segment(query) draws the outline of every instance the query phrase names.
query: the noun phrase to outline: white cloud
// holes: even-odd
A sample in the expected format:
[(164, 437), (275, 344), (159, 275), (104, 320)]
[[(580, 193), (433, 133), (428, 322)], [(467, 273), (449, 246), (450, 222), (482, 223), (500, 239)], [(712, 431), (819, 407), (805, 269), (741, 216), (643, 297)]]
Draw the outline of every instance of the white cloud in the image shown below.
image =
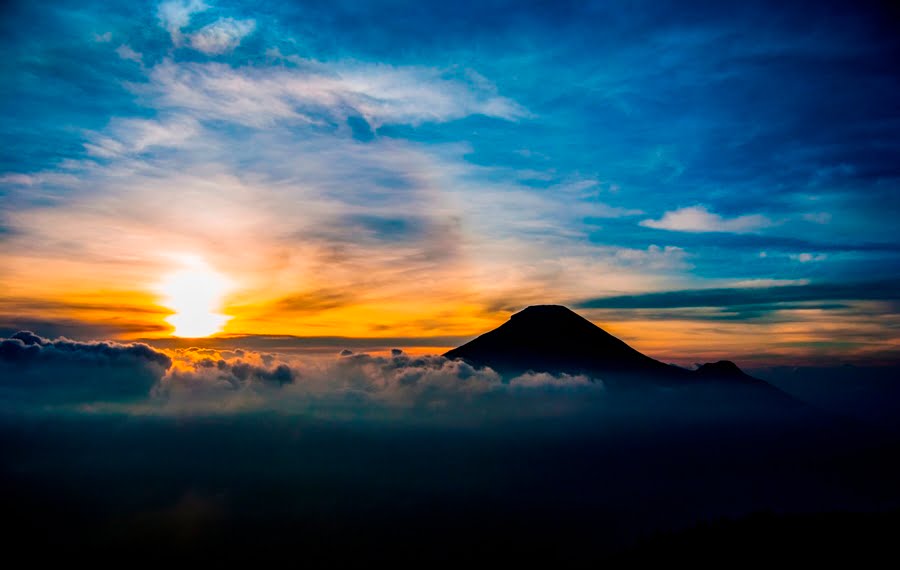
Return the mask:
[(666, 212), (660, 220), (649, 219), (641, 221), (640, 225), (650, 228), (689, 232), (714, 232), (747, 233), (772, 225), (772, 221), (766, 217), (758, 214), (740, 216), (732, 218), (725, 218), (715, 213), (711, 212), (704, 206), (699, 205)]
[(475, 114), (481, 114), (508, 120), (516, 120), (529, 114), (513, 101), (440, 69), (416, 66), (400, 67), (379, 64), (310, 62), (300, 67), (238, 68), (216, 63), (196, 64), (165, 61), (151, 71), (149, 84), (135, 88), (150, 95), (157, 106), (192, 113), (202, 118), (225, 120), (248, 126), (265, 127), (280, 121), (318, 122), (320, 116), (337, 117), (360, 115), (375, 127), (385, 123), (418, 124), (424, 122), (444, 122)]
[(814, 212), (812, 213), (806, 213), (802, 215), (802, 219), (809, 222), (819, 224), (826, 224), (830, 223), (832, 219), (832, 215), (827, 212)]
[(467, 416), (475, 399), (495, 411), (506, 409), (516, 414), (539, 415), (547, 411), (538, 406), (526, 406), (527, 412), (519, 404), (527, 399), (546, 403), (549, 397), (555, 406), (572, 395), (577, 402), (603, 395), (604, 385), (585, 376), (557, 375), (545, 373), (529, 373), (504, 380), (491, 368), (476, 368), (460, 360), (451, 360), (435, 355), (411, 356), (397, 350), (390, 356), (378, 356), (362, 353), (330, 358), (288, 358), (283, 355), (260, 353), (246, 350), (220, 351), (207, 348), (170, 351), (174, 364), (160, 381), (154, 395), (169, 411), (188, 412), (200, 409), (287, 409), (294, 413), (338, 406), (344, 409), (413, 408), (463, 410)]
[(199, 124), (191, 117), (175, 117), (163, 121), (148, 119), (114, 119), (103, 134), (92, 133), (85, 147), (89, 154), (103, 158), (110, 158), (135, 153), (139, 153), (154, 147), (179, 147), (185, 144), (199, 132)]
[(159, 5), (157, 12), (157, 16), (162, 27), (168, 31), (175, 46), (180, 46), (183, 42), (182, 28), (188, 25), (193, 15), (206, 10), (209, 6), (205, 4), (202, 0), (167, 0)]
[(121, 59), (133, 61), (137, 63), (142, 63), (142, 55), (134, 50), (127, 44), (121, 44), (116, 50), (116, 52)]
[(826, 254), (799, 253), (801, 254), (788, 254), (789, 259), (803, 263), (807, 263), (814, 262), (823, 261), (828, 258)]
[(253, 32), (256, 25), (254, 20), (236, 20), (232, 18), (222, 18), (202, 28), (198, 31), (190, 35), (190, 45), (194, 49), (210, 55), (218, 55), (232, 50), (240, 44), (242, 39)]
[(25, 174), (17, 173), (5, 173), (0, 176), (0, 184), (6, 184), (22, 186), (32, 186), (35, 182), (34, 177)]
[(647, 267), (658, 267), (669, 268), (673, 265), (679, 265), (683, 263), (686, 253), (684, 249), (676, 246), (670, 246), (660, 247), (656, 245), (650, 245), (646, 250), (640, 249), (614, 248), (616, 258), (626, 264), (634, 264)]
[(112, 39), (112, 33), (108, 31), (106, 33), (100, 34), (95, 33), (93, 36), (94, 41), (98, 43), (109, 43)]

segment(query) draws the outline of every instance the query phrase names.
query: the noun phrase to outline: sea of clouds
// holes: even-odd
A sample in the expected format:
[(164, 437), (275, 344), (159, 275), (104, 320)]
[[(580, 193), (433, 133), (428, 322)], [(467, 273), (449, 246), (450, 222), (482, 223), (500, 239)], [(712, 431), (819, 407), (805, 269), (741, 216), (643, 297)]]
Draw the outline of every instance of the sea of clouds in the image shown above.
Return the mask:
[(518, 407), (517, 413), (552, 413), (561, 409), (560, 404), (591, 401), (605, 391), (601, 379), (562, 374), (530, 373), (506, 379), (488, 367), (477, 368), (465, 362), (436, 355), (410, 355), (396, 348), (388, 356), (344, 351), (331, 357), (297, 356), (235, 348), (223, 349), (199, 348), (159, 349), (143, 343), (122, 343), (111, 341), (77, 341), (64, 338), (49, 339), (23, 330), (0, 342), (0, 393), (7, 405), (74, 406), (126, 410), (132, 413), (207, 413), (269, 410), (286, 412), (357, 414), (378, 411), (426, 410), (433, 413), (463, 407), (476, 414), (480, 408), (525, 401), (530, 405)]

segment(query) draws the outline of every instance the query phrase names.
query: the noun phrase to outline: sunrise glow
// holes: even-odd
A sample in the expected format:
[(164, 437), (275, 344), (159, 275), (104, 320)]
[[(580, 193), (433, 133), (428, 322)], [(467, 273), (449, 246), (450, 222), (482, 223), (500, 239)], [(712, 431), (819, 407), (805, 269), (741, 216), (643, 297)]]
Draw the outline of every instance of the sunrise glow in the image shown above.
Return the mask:
[(175, 312), (164, 320), (174, 327), (173, 336), (184, 337), (205, 337), (220, 331), (230, 317), (220, 312), (223, 298), (233, 288), (230, 280), (210, 267), (206, 262), (199, 258), (186, 256), (181, 258), (182, 267), (167, 275), (157, 288), (162, 295), (161, 304)]

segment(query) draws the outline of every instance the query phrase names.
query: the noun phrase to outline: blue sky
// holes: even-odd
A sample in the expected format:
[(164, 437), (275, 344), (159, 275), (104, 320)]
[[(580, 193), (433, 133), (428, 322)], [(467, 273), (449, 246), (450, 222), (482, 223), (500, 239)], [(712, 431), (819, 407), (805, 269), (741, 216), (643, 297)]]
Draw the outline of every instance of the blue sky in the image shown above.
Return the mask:
[[(565, 303), (664, 355), (679, 330), (689, 337), (672, 349), (754, 352), (773, 359), (834, 354), (863, 359), (893, 359), (900, 345), (897, 287), (900, 282), (900, 252), (895, 221), (900, 213), (900, 46), (897, 11), (878, 4), (590, 2), (176, 2), (14, 2), (3, 5), (0, 98), (0, 232), (7, 298), (0, 308), (4, 328), (43, 327), (77, 336), (166, 334), (154, 285), (183, 254), (200, 258), (235, 284), (220, 310), (231, 316), (226, 333), (369, 336), (472, 335), (531, 302)], [(712, 302), (696, 292), (713, 288)]]

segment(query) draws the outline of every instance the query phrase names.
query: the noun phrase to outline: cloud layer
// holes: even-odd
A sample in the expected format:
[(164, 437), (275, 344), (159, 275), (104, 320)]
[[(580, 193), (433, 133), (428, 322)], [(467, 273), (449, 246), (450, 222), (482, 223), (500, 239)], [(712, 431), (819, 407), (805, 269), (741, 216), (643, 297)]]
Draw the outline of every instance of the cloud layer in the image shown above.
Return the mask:
[[(504, 379), (489, 368), (476, 369), (466, 363), (432, 355), (411, 356), (396, 348), (388, 357), (345, 351), (337, 357), (296, 357), (238, 349), (215, 349), (195, 348), (160, 350), (141, 343), (123, 344), (109, 341), (79, 342), (61, 338), (50, 340), (23, 330), (0, 342), (0, 369), (3, 373), (2, 398), (8, 402), (29, 402), (41, 404), (94, 404), (126, 402), (145, 413), (214, 413), (232, 411), (278, 410), (297, 414), (331, 409), (337, 413), (367, 414), (390, 409), (451, 409), (454, 414), (467, 407), (495, 401), (503, 404), (506, 398), (521, 399), (531, 393), (538, 399), (552, 393), (601, 393), (604, 383), (582, 376), (530, 374)], [(542, 414), (540, 403), (530, 411)]]

